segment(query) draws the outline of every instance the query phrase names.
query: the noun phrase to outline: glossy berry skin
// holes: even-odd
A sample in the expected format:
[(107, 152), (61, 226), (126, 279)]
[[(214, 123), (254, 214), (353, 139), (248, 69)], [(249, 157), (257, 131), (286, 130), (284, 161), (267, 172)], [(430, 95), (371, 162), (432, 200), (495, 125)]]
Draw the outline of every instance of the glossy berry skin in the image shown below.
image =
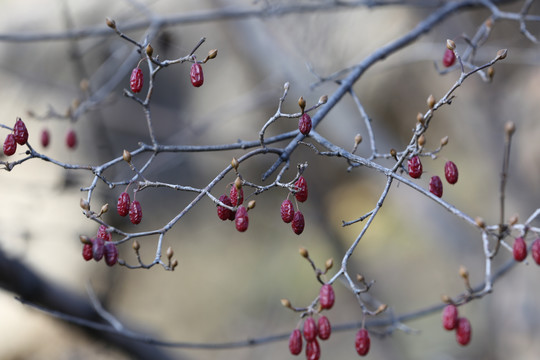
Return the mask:
[(362, 328), (357, 332), (355, 340), (355, 347), (357, 352), (360, 356), (364, 356), (368, 354), (370, 347), (370, 339), (368, 331), (366, 329)]
[(411, 177), (416, 179), (421, 177), (423, 169), (422, 164), (419, 157), (415, 156), (408, 160), (408, 172)]
[(92, 244), (84, 244), (83, 247), (82, 254), (83, 258), (87, 261), (91, 260), (93, 257), (93, 248)]
[(69, 149), (74, 149), (77, 145), (77, 137), (75, 132), (73, 129), (69, 129), (66, 135), (66, 144)]
[(242, 204), (244, 199), (243, 188), (237, 189), (234, 183), (231, 187), (229, 196), (231, 201), (232, 206), (236, 207)]
[(308, 196), (308, 192), (307, 183), (304, 177), (300, 176), (296, 182), (294, 183), (296, 189), (295, 198), (300, 202), (304, 202), (307, 200)]
[(40, 137), (41, 143), (41, 144), (44, 148), (48, 147), (48, 146), (50, 142), (50, 134), (48, 130), (47, 129), (43, 129), (41, 133), (41, 139)]
[(117, 263), (118, 259), (118, 251), (115, 244), (109, 241), (106, 241), (104, 247), (104, 255), (105, 261), (108, 266), (112, 266)]
[(143, 86), (143, 74), (142, 70), (138, 67), (137, 67), (132, 70), (132, 72), (130, 78), (130, 88), (133, 93), (137, 93), (140, 92)]
[(320, 353), (321, 355), (320, 348), (319, 344), (316, 338), (313, 341), (307, 342), (306, 347), (306, 359), (309, 360), (316, 360), (320, 359)]
[(104, 247), (105, 243), (103, 239), (99, 238), (96, 238), (92, 240), (92, 247), (93, 257), (95, 261), (100, 261), (102, 258), (104, 254)]
[(247, 214), (247, 210), (244, 206), (240, 206), (237, 210), (236, 212), (235, 219), (235, 223), (236, 229), (240, 232), (244, 232), (247, 230), (249, 223), (249, 219)]
[(117, 206), (117, 211), (119, 215), (124, 217), (129, 214), (130, 206), (130, 197), (128, 193), (126, 192), (122, 192), (119, 197), (118, 199)]
[(441, 180), (439, 176), (436, 175), (431, 177), (429, 185), (429, 191), (433, 194), (438, 197), (442, 197), (443, 191), (443, 185)]
[(105, 242), (111, 241), (111, 235), (108, 231), (107, 233), (107, 226), (103, 225), (100, 225), (96, 236), (103, 239)]
[(471, 325), (468, 319), (464, 317), (462, 317), (458, 319), (458, 320), (456, 328), (456, 339), (459, 344), (463, 346), (467, 345), (470, 342), (471, 338)]
[(307, 342), (313, 341), (316, 337), (318, 333), (317, 325), (316, 324), (314, 319), (310, 316), (311, 317), (306, 318), (303, 324), (303, 333), (304, 337)]
[(445, 177), (448, 183), (451, 184), (455, 184), (458, 180), (458, 170), (456, 164), (451, 161), (447, 161), (444, 168), (445, 172)]
[(28, 139), (28, 132), (26, 127), (23, 121), (19, 118), (18, 118), (13, 128), (13, 132), (15, 140), (19, 145), (25, 145)]
[(540, 238), (538, 238), (532, 243), (531, 250), (532, 256), (535, 262), (539, 265), (540, 265)]
[(196, 63), (191, 66), (190, 75), (191, 82), (194, 87), (199, 87), (203, 85), (204, 79), (202, 68), (201, 64)]
[(10, 133), (11, 134), (8, 134), (4, 142), (3, 147), (3, 151), (6, 156), (10, 156), (14, 154), (15, 154), (17, 146), (14, 135)]
[(300, 132), (304, 135), (308, 135), (312, 127), (312, 121), (310, 116), (306, 113), (303, 113), (299, 120), (299, 128)]
[(457, 326), (458, 316), (458, 310), (456, 306), (452, 304), (449, 304), (443, 309), (442, 318), (443, 327), (447, 330), (453, 330)]
[(291, 334), (289, 340), (289, 349), (291, 353), (291, 354), (296, 355), (300, 354), (302, 350), (302, 337), (301, 333), (299, 329), (295, 329)]
[[(231, 210), (225, 207), (217, 205), (217, 212), (218, 216), (222, 221), (229, 220), (234, 220), (235, 218), (235, 213)], [(226, 205), (231, 206), (232, 206), (232, 204), (231, 199), (226, 195), (224, 194), (220, 196), (219, 201), (220, 201)]]
[(294, 215), (291, 225), (292, 229), (295, 234), (299, 235), (303, 232), (305, 225), (304, 218), (303, 214), (299, 211), (296, 211)]
[(286, 223), (288, 223), (292, 222), (294, 215), (294, 210), (292, 202), (288, 199), (286, 199), (282, 202), (280, 210), (282, 220)]
[(131, 203), (130, 207), (129, 212), (130, 221), (134, 224), (138, 224), (141, 222), (142, 218), (142, 208), (139, 202), (140, 201), (135, 200)]
[(442, 62), (445, 67), (449, 67), (453, 65), (455, 62), (456, 58), (455, 53), (451, 50), (447, 48), (444, 53), (443, 56)]
[(527, 254), (527, 246), (523, 238), (519, 237), (515, 239), (513, 246), (513, 255), (515, 260), (519, 262), (523, 261), (526, 258)]
[(331, 284), (325, 284), (320, 288), (319, 301), (322, 309), (331, 309), (334, 304), (335, 298), (335, 294), (333, 288)]
[(317, 322), (318, 331), (318, 335), (321, 340), (328, 340), (331, 334), (331, 325), (327, 317), (325, 316), (320, 316)]

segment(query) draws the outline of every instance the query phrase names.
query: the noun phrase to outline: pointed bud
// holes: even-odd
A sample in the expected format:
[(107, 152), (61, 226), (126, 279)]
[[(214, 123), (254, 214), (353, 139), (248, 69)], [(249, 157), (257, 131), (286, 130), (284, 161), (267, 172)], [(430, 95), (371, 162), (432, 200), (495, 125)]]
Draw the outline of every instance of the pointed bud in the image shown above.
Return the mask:
[(381, 304), (377, 309), (375, 313), (375, 315), (377, 315), (383, 312), (387, 309), (388, 306), (385, 304)]
[(109, 206), (107, 202), (106, 204), (105, 204), (101, 207), (100, 214), (101, 215), (107, 212), (109, 208)]
[(446, 146), (448, 143), (449, 138), (450, 137), (447, 136), (443, 137), (440, 141), (441, 147), (444, 146)]
[(365, 280), (363, 275), (359, 274), (357, 274), (356, 278), (358, 282), (363, 283), (364, 281)]
[(81, 243), (83, 244), (87, 244), (91, 245), (92, 244), (91, 240), (88, 236), (82, 235), (80, 235), (79, 238)]
[(84, 210), (89, 211), (90, 209), (90, 207), (89, 202), (81, 198), (80, 201), (80, 207)]
[(289, 82), (286, 82), (284, 85), (284, 90), (288, 90), (290, 85), (289, 86)]
[(515, 214), (514, 215), (510, 217), (509, 221), (509, 225), (513, 226), (514, 225), (518, 222), (518, 216), (519, 215)]
[(106, 22), (107, 26), (111, 28), (112, 29), (116, 29), (116, 25), (115, 21), (109, 18), (106, 18)]
[(234, 156), (231, 161), (231, 165), (234, 170), (236, 171), (238, 169), (239, 163), (238, 161)]
[(149, 44), (148, 44), (145, 49), (146, 53), (149, 57), (152, 57), (153, 53), (153, 47)]
[(424, 146), (426, 141), (425, 138), (424, 134), (421, 134), (418, 139), (418, 144), (421, 148), (422, 147)]
[(465, 266), (461, 265), (459, 271), (460, 276), (464, 279), (468, 279), (469, 275), (468, 271)]
[(287, 299), (281, 299), (281, 302), (282, 306), (286, 307), (287, 308), (291, 308), (291, 304), (289, 300)]
[(173, 257), (174, 253), (173, 249), (170, 246), (167, 248), (166, 255), (169, 260)]
[(175, 271), (174, 270), (178, 265), (178, 260), (176, 259), (174, 259), (171, 264), (171, 270)]
[(328, 99), (328, 96), (326, 95), (322, 95), (324, 96), (321, 96), (319, 100), (319, 104), (323, 104), (327, 103)]
[(494, 76), (494, 74), (495, 72), (493, 67), (491, 66), (489, 67), (488, 67), (487, 71), (487, 75), (490, 80), (492, 80)]
[(234, 185), (236, 188), (236, 189), (240, 190), (242, 187), (242, 179), (239, 177), (238, 176), (235, 180)]
[(430, 109), (433, 109), (435, 105), (436, 102), (434, 97), (431, 93), (427, 99), (427, 104)]
[(303, 114), (306, 104), (306, 102), (302, 96), (301, 96), (298, 101), (298, 104), (302, 111)]
[(453, 51), (456, 47), (456, 45), (454, 41), (450, 39), (447, 39), (446, 44), (447, 49), (451, 50)]
[(453, 304), (453, 303), (452, 299), (447, 295), (445, 294), (441, 296), (441, 299), (444, 303), (449, 304)]
[(391, 150), (390, 148), (390, 154), (397, 162), (397, 152), (396, 150), (392, 148)]
[(333, 260), (334, 259), (330, 258), (325, 262), (325, 266), (326, 270), (328, 270), (332, 268), (333, 266)]
[(132, 246), (133, 250), (138, 251), (139, 251), (140, 247), (140, 245), (138, 241), (136, 240), (134, 240), (132, 244)]
[(477, 226), (483, 229), (484, 229), (486, 225), (484, 220), (480, 217), (476, 217), (475, 222)]
[(355, 146), (358, 146), (362, 141), (362, 136), (359, 134), (357, 134), (354, 139)]
[(424, 116), (423, 114), (419, 112), (420, 113), (418, 113), (416, 118), (419, 123), (424, 124)]
[(207, 59), (212, 59), (216, 58), (218, 51), (217, 49), (213, 49), (211, 50), (210, 50), (207, 57), (209, 58)]
[(123, 152), (123, 160), (127, 162), (127, 163), (131, 163), (132, 158), (131, 153), (127, 150), (124, 149)]
[(309, 256), (307, 249), (306, 249), (302, 247), (300, 249), (299, 247), (299, 252), (302, 257), (306, 258), (310, 257)]
[(252, 201), (249, 201), (247, 208), (249, 210), (253, 209), (255, 207), (256, 203), (256, 201), (254, 200), (250, 200)]
[(507, 135), (511, 136), (515, 131), (515, 126), (514, 122), (510, 121), (509, 121), (505, 124), (505, 128), (504, 128)]
[(508, 53), (507, 49), (500, 49), (499, 51), (498, 49), (497, 55), (496, 57), (500, 60), (502, 60), (506, 58), (507, 56), (507, 51)]

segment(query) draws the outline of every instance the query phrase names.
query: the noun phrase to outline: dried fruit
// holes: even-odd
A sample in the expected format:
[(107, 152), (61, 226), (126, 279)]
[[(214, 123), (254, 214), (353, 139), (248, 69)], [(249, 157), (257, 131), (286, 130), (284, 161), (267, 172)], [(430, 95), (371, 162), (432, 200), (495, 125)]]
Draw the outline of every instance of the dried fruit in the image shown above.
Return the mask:
[(526, 257), (527, 255), (527, 247), (525, 242), (523, 238), (519, 237), (515, 239), (513, 246), (513, 255), (515, 260), (519, 262), (523, 261)]
[(10, 133), (11, 134), (8, 134), (4, 142), (3, 147), (3, 151), (6, 156), (10, 156), (14, 154), (16, 151), (17, 143), (16, 143), (14, 135)]
[(100, 226), (97, 233), (97, 237), (101, 238), (105, 241), (111, 241), (111, 235), (107, 230), (107, 226), (103, 225), (100, 225)]
[(537, 239), (533, 241), (531, 249), (532, 255), (533, 258), (538, 265), (540, 265), (540, 238), (537, 238)]
[(113, 266), (118, 260), (118, 251), (115, 244), (109, 241), (105, 243), (104, 248), (104, 253), (105, 261), (108, 266)]
[(455, 184), (458, 180), (458, 170), (456, 164), (451, 161), (447, 161), (444, 168), (445, 172), (445, 177), (448, 183), (453, 184)]
[(43, 147), (47, 147), (49, 145), (50, 141), (50, 134), (48, 130), (46, 128), (42, 130), (41, 135), (41, 143)]
[(141, 222), (142, 218), (142, 208), (139, 202), (140, 201), (135, 200), (131, 203), (130, 207), (129, 212), (130, 221), (134, 224), (138, 224)]
[(318, 329), (318, 335), (321, 340), (328, 340), (331, 334), (331, 325), (327, 317), (325, 316), (320, 316), (317, 323)]
[(143, 74), (142, 70), (138, 67), (137, 67), (132, 70), (132, 72), (130, 78), (130, 87), (132, 92), (137, 93), (141, 91), (143, 84)]
[(312, 317), (308, 317), (304, 322), (303, 327), (303, 333), (304, 337), (308, 343), (309, 342), (315, 340), (318, 332), (317, 326), (314, 319)]
[(91, 260), (93, 257), (93, 253), (92, 244), (84, 244), (83, 247), (82, 254), (83, 258), (87, 261)]
[(117, 206), (117, 211), (119, 215), (124, 217), (125, 216), (129, 213), (130, 205), (130, 197), (128, 193), (126, 192), (122, 192), (119, 197), (118, 199)]
[(93, 257), (95, 261), (100, 261), (104, 254), (104, 240), (100, 238), (96, 238), (92, 240), (92, 249)]
[(408, 172), (411, 177), (416, 179), (421, 177), (423, 169), (419, 156), (413, 156), (412, 158), (408, 160)]
[(368, 331), (364, 328), (362, 328), (357, 332), (355, 340), (355, 347), (357, 352), (360, 356), (364, 356), (368, 354), (370, 347), (370, 340)]
[(15, 140), (19, 145), (23, 145), (27, 143), (28, 137), (28, 132), (26, 127), (23, 121), (19, 118), (17, 118), (16, 122), (13, 128), (13, 132), (14, 134)]
[(241, 206), (236, 210), (235, 221), (236, 229), (240, 232), (244, 232), (246, 231), (248, 227), (249, 221), (247, 213), (247, 209), (243, 206)]
[(312, 127), (312, 121), (310, 116), (306, 113), (303, 113), (299, 120), (299, 125), (298, 125), (300, 132), (304, 135), (308, 135)]
[(444, 53), (443, 57), (442, 62), (445, 67), (448, 67), (452, 66), (455, 62), (456, 58), (454, 51), (451, 51), (453, 50), (447, 48)]
[(456, 328), (456, 339), (459, 344), (463, 346), (467, 345), (470, 342), (471, 338), (471, 325), (468, 319), (464, 317), (462, 317), (458, 319), (458, 320)]
[(301, 211), (296, 211), (294, 215), (291, 225), (294, 233), (298, 235), (300, 235), (303, 231), (305, 226), (304, 217)]
[(199, 63), (194, 63), (191, 67), (190, 73), (190, 77), (192, 85), (195, 87), (199, 87), (203, 85), (204, 79), (202, 68), (202, 67)]
[(443, 327), (447, 330), (452, 330), (457, 326), (458, 316), (458, 310), (456, 306), (452, 304), (449, 304), (443, 309), (442, 318)]
[(294, 210), (292, 202), (288, 199), (286, 199), (282, 202), (280, 211), (282, 220), (286, 223), (290, 223), (293, 219), (294, 215)]
[(308, 196), (308, 192), (307, 183), (304, 177), (300, 176), (296, 182), (294, 183), (296, 189), (295, 196), (297, 200), (297, 201), (302, 202), (306, 201)]
[(319, 301), (322, 309), (331, 309), (334, 304), (335, 298), (335, 294), (333, 288), (331, 284), (325, 284), (320, 288)]
[(291, 334), (289, 340), (289, 349), (291, 353), (291, 354), (296, 355), (300, 354), (302, 350), (302, 338), (301, 333), (299, 329), (295, 329)]
[(439, 198), (442, 197), (443, 191), (443, 187), (442, 182), (439, 176), (436, 175), (431, 177), (429, 185), (429, 191)]
[[(217, 205), (217, 213), (219, 218), (224, 221), (227, 220), (234, 220), (235, 218), (235, 213), (231, 210), (225, 207)], [(220, 196), (219, 201), (220, 201), (226, 205), (231, 206), (232, 206), (232, 204), (231, 199), (226, 195), (224, 194)]]
[(75, 132), (73, 129), (69, 129), (66, 135), (66, 144), (68, 148), (72, 149), (76, 147), (77, 143), (77, 137)]
[(243, 189), (241, 188), (237, 189), (235, 185), (232, 185), (230, 191), (230, 195), (229, 195), (231, 202), (234, 207), (238, 206), (242, 204), (244, 199)]
[(314, 340), (307, 343), (306, 346), (306, 356), (307, 360), (318, 360), (320, 357), (321, 352), (320, 351), (320, 347), (317, 340), (315, 338)]

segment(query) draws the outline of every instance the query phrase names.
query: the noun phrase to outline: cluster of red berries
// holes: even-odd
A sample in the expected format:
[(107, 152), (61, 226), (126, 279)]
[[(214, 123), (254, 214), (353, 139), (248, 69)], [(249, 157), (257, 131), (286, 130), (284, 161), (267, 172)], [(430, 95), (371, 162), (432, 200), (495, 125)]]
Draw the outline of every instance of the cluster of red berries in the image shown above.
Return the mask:
[[(527, 256), (528, 252), (526, 243), (523, 237), (519, 237), (515, 239), (513, 246), (513, 255), (515, 260), (519, 262), (523, 261)], [(536, 238), (538, 239), (534, 240), (531, 246), (531, 250), (532, 256), (535, 262), (540, 266), (540, 238)]]
[[(423, 169), (422, 164), (418, 156), (414, 156), (408, 160), (408, 171), (409, 175), (413, 178), (418, 178), (422, 175)], [(454, 185), (458, 180), (458, 170), (456, 165), (451, 161), (446, 161), (444, 168), (445, 177), (448, 183)], [(438, 197), (442, 197), (443, 191), (443, 185), (441, 180), (439, 176), (435, 175), (431, 177), (429, 184), (429, 191), (433, 194)]]
[(4, 142), (3, 147), (3, 151), (6, 156), (12, 156), (16, 151), (17, 144), (22, 145), (26, 144), (28, 137), (28, 132), (26, 127), (23, 121), (19, 118), (17, 118), (12, 133), (8, 134)]
[(142, 219), (142, 208), (140, 203), (135, 199), (132, 203), (130, 200), (130, 195), (126, 192), (120, 193), (117, 203), (117, 211), (120, 216), (124, 217), (129, 214), (130, 221), (134, 224), (139, 224)]
[(118, 251), (115, 244), (111, 240), (111, 234), (107, 231), (107, 227), (103, 225), (100, 225), (96, 237), (92, 239), (86, 240), (83, 246), (82, 254), (83, 258), (87, 261), (94, 259), (95, 261), (99, 261), (103, 258), (105, 258), (105, 261), (108, 266), (112, 266), (117, 263), (118, 259)]
[(456, 340), (460, 345), (465, 346), (470, 342), (471, 338), (471, 325), (468, 319), (464, 317), (459, 317), (458, 311), (457, 307), (453, 304), (449, 304), (443, 309), (442, 318), (443, 327), (447, 330), (456, 330)]
[(238, 177), (235, 182), (231, 186), (229, 196), (225, 194), (220, 196), (219, 201), (228, 206), (236, 207), (235, 211), (220, 205), (217, 206), (217, 216), (223, 221), (228, 220), (233, 221), (234, 219), (236, 228), (240, 232), (245, 232), (247, 229), (249, 224), (249, 220), (247, 212), (250, 206), (246, 207), (242, 205), (244, 200), (244, 196), (241, 179)]
[[(280, 210), (282, 220), (286, 223), (291, 223), (292, 230), (295, 234), (299, 235), (303, 232), (305, 225), (304, 216), (300, 210), (294, 211), (293, 204), (288, 198), (282, 202)], [(297, 190), (294, 194), (297, 201), (299, 202), (303, 202), (307, 200), (308, 194), (307, 183), (304, 177), (300, 176), (294, 185)]]

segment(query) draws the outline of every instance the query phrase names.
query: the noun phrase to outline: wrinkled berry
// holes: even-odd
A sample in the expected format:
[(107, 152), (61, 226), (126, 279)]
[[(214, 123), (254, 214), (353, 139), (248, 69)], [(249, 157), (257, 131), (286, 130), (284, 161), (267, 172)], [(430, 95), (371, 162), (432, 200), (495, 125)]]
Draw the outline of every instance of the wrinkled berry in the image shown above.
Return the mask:
[(456, 327), (458, 319), (458, 310), (456, 306), (452, 304), (449, 304), (443, 309), (442, 318), (443, 327), (447, 330), (452, 330)]
[(297, 201), (302, 202), (306, 201), (308, 196), (308, 192), (307, 183), (304, 177), (300, 176), (296, 182), (294, 183), (296, 189), (295, 196), (297, 200)]
[(537, 238), (532, 244), (531, 250), (533, 259), (534, 259), (537, 264), (540, 265), (540, 238)]
[(335, 294), (333, 288), (331, 284), (325, 284), (321, 287), (319, 297), (320, 304), (322, 309), (331, 309), (334, 304), (335, 298)]
[(455, 53), (451, 50), (447, 48), (444, 53), (443, 57), (442, 62), (445, 67), (449, 67), (453, 65), (456, 59)]
[(298, 235), (299, 235), (303, 232), (305, 225), (304, 218), (303, 214), (299, 211), (296, 211), (294, 215), (291, 225), (294, 233)]
[(422, 164), (419, 157), (415, 156), (408, 160), (408, 171), (409, 175), (413, 178), (419, 178), (422, 174), (423, 169)]
[(306, 356), (307, 360), (316, 360), (320, 359), (320, 353), (321, 355), (319, 343), (316, 338), (306, 344)]
[(108, 231), (107, 233), (107, 226), (103, 225), (100, 225), (100, 226), (97, 233), (97, 237), (101, 238), (105, 241), (111, 241), (111, 235)]
[(117, 206), (117, 211), (119, 215), (124, 217), (125, 216), (129, 213), (130, 205), (130, 197), (128, 193), (126, 192), (122, 192), (119, 197), (118, 199)]
[(142, 208), (139, 202), (140, 201), (135, 200), (131, 203), (130, 207), (129, 212), (130, 221), (134, 224), (138, 224), (141, 222), (142, 218)]
[(445, 177), (448, 183), (451, 184), (455, 184), (458, 180), (458, 170), (456, 164), (451, 161), (447, 161), (444, 168), (445, 172)]
[(10, 156), (14, 154), (16, 151), (17, 143), (16, 143), (14, 135), (10, 133), (11, 134), (8, 134), (4, 142), (3, 147), (3, 151), (6, 156)]
[(232, 206), (236, 207), (242, 204), (244, 199), (243, 188), (237, 189), (234, 183), (231, 187), (229, 196), (231, 201)]
[(138, 67), (137, 67), (132, 70), (132, 72), (130, 78), (130, 87), (132, 92), (136, 93), (140, 92), (143, 86), (143, 74), (142, 70)]
[(247, 210), (244, 206), (240, 206), (236, 211), (235, 220), (236, 229), (240, 232), (244, 232), (247, 230), (249, 223), (248, 215), (247, 214)]
[(299, 329), (295, 329), (291, 334), (289, 340), (289, 349), (291, 353), (291, 354), (296, 355), (300, 354), (302, 350), (302, 338), (301, 333)]
[[(231, 210), (222, 206), (217, 205), (217, 213), (219, 218), (224, 221), (227, 220), (234, 220), (235, 218), (235, 213)], [(232, 206), (232, 204), (231, 200), (226, 194), (220, 196), (219, 201), (220, 201), (226, 205), (231, 206)]]
[(307, 342), (313, 341), (316, 337), (318, 332), (317, 327), (315, 320), (311, 317), (309, 317), (304, 321), (303, 326), (303, 335)]
[(96, 238), (92, 240), (92, 247), (93, 257), (95, 261), (100, 261), (104, 254), (104, 240), (100, 238)]
[(443, 191), (443, 187), (442, 182), (439, 176), (436, 175), (431, 177), (429, 185), (429, 191), (439, 198), (442, 197)]
[(290, 223), (293, 219), (294, 215), (294, 210), (292, 202), (288, 199), (286, 199), (282, 202), (280, 211), (282, 220), (286, 223)]
[(82, 255), (85, 260), (88, 261), (92, 259), (93, 257), (93, 253), (92, 244), (84, 244), (83, 247)]
[(204, 79), (202, 68), (202, 67), (199, 63), (194, 63), (191, 67), (190, 73), (190, 77), (192, 85), (195, 87), (199, 87), (203, 85)]
[(69, 129), (66, 135), (66, 144), (68, 148), (73, 149), (76, 147), (77, 143), (77, 137), (75, 132), (73, 129)]
[(317, 323), (318, 327), (318, 335), (321, 340), (328, 340), (331, 334), (331, 325), (327, 317), (325, 316), (320, 316)]
[(104, 253), (105, 261), (108, 266), (113, 266), (118, 260), (118, 251), (115, 244), (109, 241), (107, 241), (104, 246)]
[(467, 345), (470, 342), (471, 338), (471, 325), (468, 319), (464, 317), (462, 317), (458, 319), (458, 320), (456, 328), (456, 339), (459, 344), (463, 346)]
[(357, 352), (360, 356), (364, 356), (368, 354), (370, 347), (370, 339), (368, 331), (366, 329), (362, 328), (357, 332), (355, 340), (355, 347)]
[(46, 148), (47, 147), (48, 147), (50, 140), (50, 134), (48, 130), (47, 129), (43, 129), (41, 133), (41, 145)]
[(299, 129), (302, 134), (305, 135), (309, 134), (310, 131), (312, 127), (312, 121), (310, 116), (306, 113), (303, 113), (299, 120)]
[(519, 262), (523, 261), (526, 258), (527, 254), (527, 246), (523, 238), (519, 237), (515, 239), (513, 246), (513, 255), (515, 260)]
[(26, 127), (23, 121), (19, 118), (18, 118), (13, 128), (13, 132), (14, 134), (15, 140), (19, 145), (23, 145), (27, 143), (28, 137), (28, 132)]

